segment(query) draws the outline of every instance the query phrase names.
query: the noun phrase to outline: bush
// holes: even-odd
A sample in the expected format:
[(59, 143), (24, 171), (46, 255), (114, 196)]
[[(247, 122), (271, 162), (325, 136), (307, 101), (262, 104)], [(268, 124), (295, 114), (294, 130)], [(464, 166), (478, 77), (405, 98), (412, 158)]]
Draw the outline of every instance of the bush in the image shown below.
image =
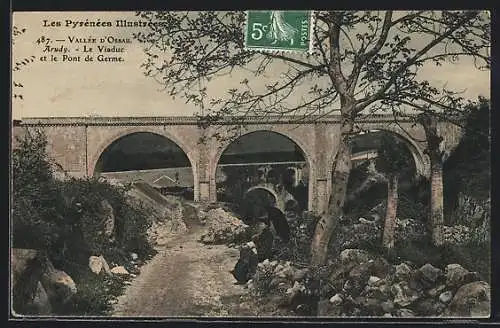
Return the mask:
[(47, 159), (47, 155), (45, 149), (47, 144), (45, 136), (40, 132), (33, 132), (27, 131), (25, 138), (18, 139), (19, 147), (12, 152), (13, 198), (12, 206), (13, 226), (13, 239), (15, 247), (43, 249), (49, 248), (59, 237), (60, 233), (59, 225), (65, 220), (60, 214), (61, 195), (58, 189), (59, 185), (52, 177), (52, 165)]
[[(78, 287), (78, 293), (68, 308), (62, 309), (58, 312), (69, 311), (73, 314), (101, 314), (108, 309), (107, 284), (116, 284), (105, 277), (96, 276), (88, 269), (88, 259), (90, 255), (102, 255), (110, 262), (125, 264), (130, 252), (137, 253), (140, 258), (147, 258), (155, 253), (147, 238), (147, 231), (151, 224), (150, 219), (151, 211), (141, 203), (129, 201), (126, 188), (114, 186), (94, 178), (79, 179), (73, 178), (63, 181), (56, 180), (53, 176), (53, 164), (47, 156), (46, 149), (47, 143), (44, 133), (37, 131), (27, 131), (26, 135), (18, 140), (18, 146), (13, 152), (12, 160), (13, 178), (12, 218), (13, 228), (13, 247), (37, 249), (46, 251), (55, 266), (71, 275)], [(104, 201), (109, 203), (113, 210), (114, 224), (113, 238), (104, 234), (106, 221), (109, 217), (104, 206)]]
[(109, 313), (112, 309), (111, 301), (115, 299), (124, 292), (124, 276), (116, 275), (109, 276), (105, 275), (96, 275), (89, 271), (87, 267), (83, 267), (75, 263), (67, 263), (65, 269), (75, 282), (78, 287), (77, 293), (70, 299), (68, 303), (59, 308), (54, 310), (56, 314), (63, 315), (67, 314), (84, 316), (99, 315), (104, 315)]
[[(91, 254), (98, 255), (102, 254), (108, 259), (119, 263), (124, 261), (130, 252), (136, 253), (141, 257), (148, 257), (153, 251), (146, 238), (147, 230), (152, 224), (148, 217), (151, 215), (151, 210), (139, 202), (129, 202), (126, 195), (126, 188), (113, 186), (106, 182), (91, 178), (89, 179), (70, 179), (63, 184), (62, 192), (68, 200), (69, 216), (72, 220), (66, 240), (73, 240), (71, 252), (65, 255), (77, 260), (80, 254), (84, 254), (82, 261), (86, 260)], [(103, 203), (104, 199), (113, 207), (115, 223), (115, 239), (111, 240), (103, 234), (105, 221)]]

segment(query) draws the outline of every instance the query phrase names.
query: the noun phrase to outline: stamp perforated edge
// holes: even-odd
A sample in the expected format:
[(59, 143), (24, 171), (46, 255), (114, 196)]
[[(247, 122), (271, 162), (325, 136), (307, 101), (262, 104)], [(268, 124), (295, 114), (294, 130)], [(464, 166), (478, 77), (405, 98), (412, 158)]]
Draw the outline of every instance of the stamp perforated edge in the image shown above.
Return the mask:
[[(309, 11), (309, 19), (310, 23), (309, 32), (309, 43), (308, 50), (304, 51), (295, 49), (269, 48), (255, 48), (247, 46), (248, 34), (249, 10), (245, 10), (245, 23), (243, 27), (244, 39), (244, 51), (250, 51), (260, 53), (268, 53), (279, 54), (292, 53), (298, 55), (309, 55), (313, 54), (314, 47), (313, 37), (314, 27), (316, 23), (316, 11), (312, 10), (303, 10), (305, 11)], [(268, 11), (266, 10), (256, 10), (259, 11)]]

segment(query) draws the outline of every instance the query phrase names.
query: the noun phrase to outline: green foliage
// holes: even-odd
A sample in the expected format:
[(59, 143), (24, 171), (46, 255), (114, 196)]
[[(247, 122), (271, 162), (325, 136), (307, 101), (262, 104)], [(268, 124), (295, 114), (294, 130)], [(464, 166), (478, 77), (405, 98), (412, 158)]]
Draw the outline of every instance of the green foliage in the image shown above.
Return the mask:
[(232, 202), (238, 202), (242, 199), (244, 191), (252, 186), (257, 184), (258, 172), (256, 166), (227, 166), (222, 168), (227, 180), (224, 181), (224, 195), (226, 200)]
[(459, 144), (444, 164), (443, 169), (445, 190), (445, 205), (448, 210), (452, 208), (456, 205), (458, 192), (464, 192), (473, 197), (479, 199), (485, 199), (490, 197), (491, 166), (490, 163), (491, 152), (490, 147), (490, 105), (488, 100), (480, 97), (477, 102), (472, 103), (467, 106), (468, 115), (466, 121), (465, 130)]
[(68, 303), (63, 305), (59, 308), (54, 310), (61, 315), (67, 314), (87, 316), (94, 315), (101, 315), (108, 314), (112, 309), (111, 301), (123, 294), (125, 278), (124, 276), (116, 275), (109, 276), (104, 274), (96, 275), (88, 270), (88, 267), (79, 265), (75, 263), (67, 263), (64, 270), (72, 277), (78, 287), (77, 293), (70, 299)]
[(413, 163), (413, 159), (409, 153), (407, 146), (399, 139), (388, 134), (383, 134), (381, 138), (381, 145), (378, 150), (378, 156), (375, 162), (376, 169), (381, 172), (387, 175), (401, 174), (411, 168)]
[(254, 286), (254, 291), (260, 296), (265, 296), (273, 292), (273, 288), (271, 287), (271, 283), (274, 276), (273, 273), (273, 268), (268, 266), (264, 266), (266, 267), (258, 268), (255, 274), (252, 279)]
[[(13, 151), (12, 162), (13, 184), (12, 213), (13, 233), (13, 248), (31, 248), (47, 251), (55, 266), (68, 272), (78, 285), (79, 293), (73, 301), (73, 308), (65, 310), (82, 314), (99, 314), (106, 309), (108, 299), (104, 291), (107, 283), (102, 277), (93, 277), (88, 267), (88, 259), (90, 255), (103, 255), (109, 263), (125, 264), (130, 252), (137, 253), (140, 258), (147, 258), (155, 252), (147, 240), (147, 230), (150, 226), (150, 210), (141, 203), (131, 202), (127, 199), (126, 188), (117, 187), (94, 178), (80, 179), (73, 178), (63, 181), (56, 180), (52, 175), (53, 164), (49, 161), (46, 151), (47, 141), (42, 132), (27, 132), (23, 138), (18, 138), (18, 147)], [(113, 239), (104, 233), (106, 223), (110, 218), (114, 219)]]
[(12, 208), (13, 222), (13, 238), (15, 247), (34, 248), (48, 248), (59, 238), (60, 230), (58, 226), (65, 220), (60, 214), (58, 206), (61, 202), (61, 196), (58, 190), (58, 183), (52, 179), (52, 165), (47, 159), (47, 155), (45, 150), (47, 142), (43, 133), (38, 131), (26, 131), (25, 137), (18, 140), (20, 146), (12, 152), (13, 198)]
[(403, 193), (405, 194), (400, 194), (398, 200), (397, 217), (402, 219), (406, 219), (410, 218), (420, 220), (427, 220), (429, 214), (430, 208), (428, 201), (422, 201), (418, 200), (415, 196), (408, 193)]

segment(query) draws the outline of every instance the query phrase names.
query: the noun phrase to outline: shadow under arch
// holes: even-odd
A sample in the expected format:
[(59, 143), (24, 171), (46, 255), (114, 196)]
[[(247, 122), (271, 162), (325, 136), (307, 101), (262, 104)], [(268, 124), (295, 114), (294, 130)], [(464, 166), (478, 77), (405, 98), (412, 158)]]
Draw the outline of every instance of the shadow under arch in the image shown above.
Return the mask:
[(214, 165), (211, 165), (212, 172), (210, 172), (211, 176), (216, 177), (217, 172), (217, 168), (220, 164), (221, 158), (228, 148), (236, 142), (242, 138), (247, 137), (253, 134), (258, 133), (268, 133), (271, 135), (277, 135), (281, 137), (285, 138), (296, 146), (300, 153), (306, 163), (306, 166), (308, 170), (308, 189), (307, 206), (310, 208), (313, 204), (313, 198), (314, 176), (313, 155), (309, 153), (305, 150), (309, 148), (299, 140), (293, 137), (293, 135), (289, 134), (284, 131), (277, 131), (269, 129), (258, 129), (242, 133), (237, 137), (231, 140), (217, 150), (217, 152), (214, 158)]
[(119, 132), (108, 138), (97, 147), (92, 158), (90, 159), (88, 176), (96, 176), (102, 172), (99, 170), (98, 166), (104, 154), (108, 150), (114, 145), (118, 143), (126, 137), (141, 134), (146, 134), (160, 138), (176, 146), (187, 159), (187, 163), (190, 167), (194, 185), (194, 196), (196, 201), (198, 197), (198, 178), (196, 165), (194, 165), (195, 161), (193, 155), (183, 143), (174, 136), (168, 133), (159, 132), (145, 127), (136, 127), (138, 128), (128, 129)]
[(414, 140), (413, 140), (403, 133), (396, 131), (382, 128), (378, 130), (393, 136), (404, 143), (408, 149), (413, 158), (414, 163), (416, 172), (417, 176), (418, 175), (426, 176), (428, 172), (427, 173), (427, 168), (424, 154), (417, 145)]
[[(243, 216), (244, 220), (250, 223), (257, 218), (265, 216), (267, 214), (266, 209), (265, 211), (266, 206), (272, 206), (277, 208), (278, 196), (276, 192), (271, 188), (264, 186), (256, 186), (250, 188), (243, 194), (242, 201), (242, 208), (240, 208), (241, 213)], [(269, 197), (261, 197), (265, 195)]]
[[(427, 176), (428, 172), (428, 167), (427, 162), (424, 154), (420, 149), (414, 140), (412, 140), (402, 132), (390, 129), (384, 128), (378, 128), (364, 134), (362, 135), (367, 136), (371, 133), (381, 132), (392, 136), (403, 142), (412, 156), (415, 167), (416, 173), (418, 175)], [(331, 165), (329, 165), (330, 177), (333, 172), (333, 166), (336, 154), (334, 152), (330, 161)]]

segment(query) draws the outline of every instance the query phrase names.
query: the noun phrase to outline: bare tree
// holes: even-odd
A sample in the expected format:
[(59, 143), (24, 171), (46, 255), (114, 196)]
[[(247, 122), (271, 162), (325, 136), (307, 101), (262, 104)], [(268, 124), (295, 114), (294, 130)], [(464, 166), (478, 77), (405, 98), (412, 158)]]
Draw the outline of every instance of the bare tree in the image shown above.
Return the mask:
[[(442, 65), (444, 61), (456, 62), (462, 57), (472, 58), (479, 69), (489, 68), (490, 22), (488, 13), (477, 11), (409, 11), (405, 12), (343, 11), (324, 11), (314, 13), (316, 22), (312, 34), (314, 51), (307, 54), (262, 53), (246, 50), (244, 41), (245, 12), (137, 12), (139, 17), (150, 22), (148, 31), (135, 33), (135, 38), (144, 43), (147, 59), (142, 66), (145, 74), (157, 80), (174, 96), (180, 95), (200, 107), (206, 122), (228, 115), (244, 115), (293, 114), (299, 119), (309, 115), (341, 113), (341, 132), (336, 145), (337, 152), (333, 166), (331, 193), (327, 209), (318, 222), (312, 242), (312, 265), (325, 264), (329, 240), (342, 212), (351, 165), (350, 138), (360, 117), (381, 111), (393, 112), (396, 118), (409, 109), (442, 115), (456, 111), (462, 100), (457, 92), (438, 88), (419, 76), (420, 69), (427, 64)], [(249, 71), (249, 75), (241, 79), (236, 87), (227, 89), (227, 95), (210, 97), (210, 82), (222, 75), (230, 74), (237, 69)], [(276, 63), (285, 67), (281, 75), (276, 69)], [(278, 74), (269, 77), (271, 71)]]
[[(13, 58), (12, 68), (13, 72), (19, 71), (30, 63), (34, 61), (35, 56), (28, 56), (30, 57), (17, 58)], [(15, 41), (18, 37), (22, 35), (26, 32), (26, 28), (20, 28), (16, 26), (12, 26), (12, 47), (14, 47)], [(17, 91), (19, 88), (23, 88), (25, 86), (21, 83), (13, 80), (13, 99), (23, 99), (23, 95)]]
[(383, 135), (381, 145), (378, 150), (378, 155), (375, 163), (377, 171), (383, 172), (386, 176), (387, 180), (387, 199), (386, 214), (383, 233), (382, 244), (388, 250), (393, 249), (395, 244), (395, 237), (396, 219), (398, 204), (398, 188), (400, 175), (411, 167), (411, 156), (407, 151), (406, 146), (399, 140), (392, 136)]

